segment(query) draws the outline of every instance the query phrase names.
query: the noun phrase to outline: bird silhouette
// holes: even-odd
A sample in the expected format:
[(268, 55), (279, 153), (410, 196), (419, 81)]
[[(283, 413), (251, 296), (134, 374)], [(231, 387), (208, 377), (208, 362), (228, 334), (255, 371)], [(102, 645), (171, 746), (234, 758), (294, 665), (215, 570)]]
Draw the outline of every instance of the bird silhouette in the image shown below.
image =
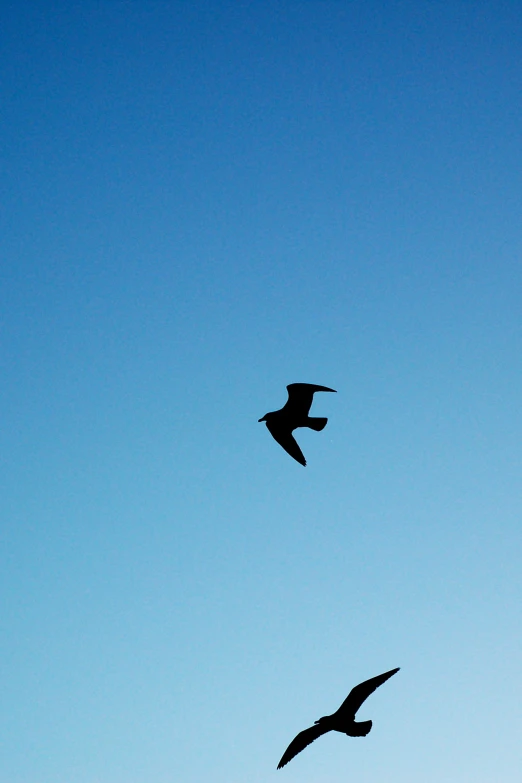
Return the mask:
[(322, 717), (311, 727), (301, 732), (293, 739), (280, 760), (277, 769), (284, 767), (289, 761), (320, 736), (332, 730), (354, 737), (366, 736), (370, 732), (372, 725), (372, 720), (360, 722), (355, 722), (355, 715), (363, 703), (376, 689), (397, 672), (399, 667), (370, 679), (354, 687), (346, 699), (334, 714)]
[(310, 417), (308, 414), (313, 401), (313, 394), (318, 391), (329, 392), (337, 391), (320, 385), (301, 383), (292, 383), (287, 386), (288, 394), (288, 399), (285, 405), (279, 410), (268, 413), (258, 421), (265, 422), (270, 433), (286, 452), (302, 465), (306, 467), (306, 460), (299, 446), (292, 435), (293, 430), (300, 427), (307, 427), (320, 432), (326, 425), (328, 419), (321, 417)]

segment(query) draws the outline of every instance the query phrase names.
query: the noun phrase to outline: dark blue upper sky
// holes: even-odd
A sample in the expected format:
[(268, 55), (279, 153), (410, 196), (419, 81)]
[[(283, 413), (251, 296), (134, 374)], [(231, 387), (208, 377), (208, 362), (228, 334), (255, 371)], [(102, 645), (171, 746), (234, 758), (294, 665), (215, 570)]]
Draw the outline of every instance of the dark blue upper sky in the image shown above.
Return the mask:
[[(400, 783), (516, 783), (520, 780), (521, 626), (521, 335), (522, 10), (518, 2), (286, 2), (143, 2), (1, 3), (1, 319), (1, 526), (0, 783), (237, 783), (358, 781)], [(402, 671), (371, 698), (359, 714), (375, 724), (366, 740), (326, 736), (277, 773), (276, 764), (293, 734), (337, 707), (355, 683), (396, 666)], [(324, 432), (298, 431), (308, 468), (301, 468), (272, 441), (258, 417), (284, 404), (286, 384), (296, 380), (332, 386), (339, 394), (315, 396), (313, 414), (330, 418)]]

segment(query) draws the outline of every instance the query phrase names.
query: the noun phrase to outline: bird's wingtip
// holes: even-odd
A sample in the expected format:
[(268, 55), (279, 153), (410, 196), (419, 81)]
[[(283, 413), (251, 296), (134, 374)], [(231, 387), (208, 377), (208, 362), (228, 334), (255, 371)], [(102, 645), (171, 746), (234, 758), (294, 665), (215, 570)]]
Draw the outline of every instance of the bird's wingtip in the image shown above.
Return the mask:
[(395, 675), (400, 669), (400, 667), (397, 667), (393, 669), (386, 673), (386, 679), (388, 679)]

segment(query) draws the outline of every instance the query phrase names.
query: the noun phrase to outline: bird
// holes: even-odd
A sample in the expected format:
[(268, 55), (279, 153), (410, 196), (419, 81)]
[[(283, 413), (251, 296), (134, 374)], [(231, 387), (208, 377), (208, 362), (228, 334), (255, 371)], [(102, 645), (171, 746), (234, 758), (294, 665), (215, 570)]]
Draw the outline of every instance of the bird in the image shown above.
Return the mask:
[(366, 699), (383, 683), (399, 671), (398, 667), (361, 683), (354, 687), (336, 712), (331, 715), (322, 717), (311, 727), (300, 732), (292, 741), (284, 753), (276, 769), (281, 769), (308, 745), (322, 735), (332, 730), (354, 737), (366, 736), (370, 732), (372, 725), (372, 720), (356, 722), (355, 715)]
[(265, 422), (268, 429), (272, 436), (286, 452), (302, 465), (306, 467), (306, 460), (299, 446), (292, 435), (293, 430), (300, 427), (307, 427), (316, 431), (321, 431), (326, 425), (328, 419), (323, 417), (310, 417), (308, 414), (313, 401), (314, 392), (336, 392), (336, 390), (323, 386), (305, 383), (292, 383), (287, 386), (288, 394), (288, 399), (284, 406), (279, 410), (267, 413), (257, 422)]

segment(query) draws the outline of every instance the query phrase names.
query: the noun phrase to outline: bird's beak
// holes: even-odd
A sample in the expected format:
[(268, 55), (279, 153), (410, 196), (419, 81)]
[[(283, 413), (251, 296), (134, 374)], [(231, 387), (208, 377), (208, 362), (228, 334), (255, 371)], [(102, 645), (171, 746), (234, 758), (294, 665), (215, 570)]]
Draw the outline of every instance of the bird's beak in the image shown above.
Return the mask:
[(258, 423), (261, 422), (265, 421), (265, 418), (267, 417), (263, 417), (259, 419), (258, 422)]

